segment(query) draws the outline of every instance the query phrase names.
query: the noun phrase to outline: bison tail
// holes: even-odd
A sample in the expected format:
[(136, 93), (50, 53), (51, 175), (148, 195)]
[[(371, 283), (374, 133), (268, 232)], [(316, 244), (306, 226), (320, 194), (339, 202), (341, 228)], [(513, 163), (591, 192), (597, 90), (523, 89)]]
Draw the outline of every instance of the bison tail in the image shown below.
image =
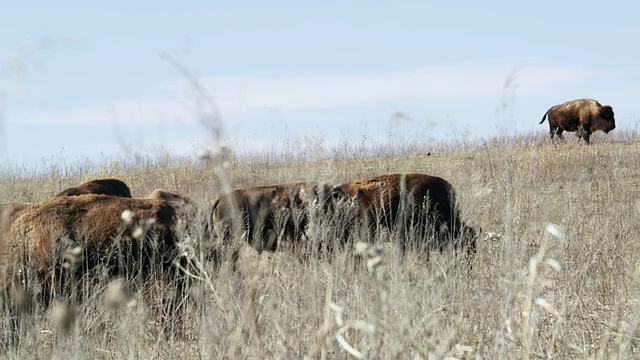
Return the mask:
[(545, 121), (546, 117), (547, 119), (548, 112), (548, 110), (543, 116), (541, 121), (538, 123), (541, 124)]

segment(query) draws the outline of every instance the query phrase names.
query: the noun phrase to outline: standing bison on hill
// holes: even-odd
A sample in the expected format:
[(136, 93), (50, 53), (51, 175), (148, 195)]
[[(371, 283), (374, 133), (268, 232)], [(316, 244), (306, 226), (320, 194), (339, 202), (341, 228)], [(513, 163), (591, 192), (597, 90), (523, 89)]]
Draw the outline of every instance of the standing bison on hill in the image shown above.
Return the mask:
[(589, 144), (590, 135), (597, 130), (601, 130), (607, 133), (615, 128), (615, 124), (614, 113), (611, 106), (607, 105), (603, 106), (597, 101), (593, 99), (581, 99), (570, 101), (551, 107), (545, 114), (540, 122), (541, 125), (548, 117), (551, 140), (556, 134), (561, 140), (563, 131), (571, 132), (576, 131), (576, 136), (583, 139)]

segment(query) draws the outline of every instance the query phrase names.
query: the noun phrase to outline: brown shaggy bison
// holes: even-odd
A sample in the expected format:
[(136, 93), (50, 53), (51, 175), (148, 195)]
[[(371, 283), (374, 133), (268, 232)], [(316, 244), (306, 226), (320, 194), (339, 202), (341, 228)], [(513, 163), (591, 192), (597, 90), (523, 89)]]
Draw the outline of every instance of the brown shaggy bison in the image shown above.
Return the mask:
[[(475, 230), (465, 225), (460, 218), (453, 187), (445, 180), (439, 177), (417, 173), (401, 174), (397, 173), (375, 176), (361, 180), (348, 182), (339, 186), (345, 195), (352, 198), (357, 208), (359, 221), (369, 228), (369, 232), (374, 231), (382, 226), (391, 229), (397, 229), (401, 253), (404, 254), (408, 245), (413, 245), (419, 248), (425, 247), (425, 241), (429, 242), (432, 233), (435, 241), (427, 244), (427, 248), (433, 248), (441, 250), (450, 245), (456, 248), (466, 248), (469, 255), (475, 253), (476, 243), (476, 235)], [(409, 240), (412, 236), (407, 232), (412, 226), (416, 229), (414, 240)]]
[(264, 250), (275, 251), (278, 245), (279, 239), (287, 238), (294, 241), (300, 239), (304, 234), (308, 224), (310, 207), (320, 207), (325, 208), (331, 204), (331, 198), (335, 193), (333, 186), (323, 183), (307, 181), (264, 186), (235, 190), (230, 193), (220, 196), (214, 203), (212, 211), (212, 218), (215, 227), (219, 229), (219, 233), (226, 242), (233, 232), (239, 235), (244, 232), (250, 244), (260, 253)]
[(86, 195), (57, 197), (27, 206), (15, 220), (3, 237), (8, 248), (8, 253), (2, 264), (7, 269), (5, 277), (1, 279), (4, 290), (18, 287), (34, 294), (46, 307), (53, 298), (63, 298), (84, 293), (78, 286), (100, 279), (107, 280), (119, 277), (132, 280), (131, 284), (146, 284), (146, 280), (160, 276), (175, 280), (177, 295), (184, 291), (181, 279), (174, 265), (178, 258), (175, 235), (172, 228), (175, 220), (175, 210), (167, 201), (156, 199), (139, 199), (102, 195), (90, 194)]
[(615, 124), (614, 113), (611, 106), (607, 105), (603, 106), (597, 101), (593, 99), (580, 99), (567, 102), (551, 107), (545, 114), (540, 122), (541, 125), (548, 117), (551, 140), (556, 134), (561, 140), (563, 131), (571, 132), (576, 131), (576, 136), (583, 139), (588, 143), (593, 132), (601, 130), (607, 133), (615, 128)]
[(98, 194), (116, 196), (131, 198), (132, 197), (130, 189), (123, 181), (116, 179), (96, 179), (84, 183), (75, 187), (69, 188), (56, 195), (56, 197), (69, 196), (76, 196), (86, 194)]

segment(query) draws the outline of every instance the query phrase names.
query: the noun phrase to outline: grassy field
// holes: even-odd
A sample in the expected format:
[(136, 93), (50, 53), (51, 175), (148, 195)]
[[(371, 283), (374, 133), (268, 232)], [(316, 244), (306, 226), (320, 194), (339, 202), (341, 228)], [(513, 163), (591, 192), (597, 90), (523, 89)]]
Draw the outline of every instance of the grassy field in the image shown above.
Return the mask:
[[(97, 164), (83, 163), (51, 167), (49, 175), (33, 177), (17, 169), (0, 174), (0, 198), (5, 202), (34, 202), (46, 199), (66, 188), (97, 177), (117, 177), (130, 185), (134, 196), (144, 196), (156, 187), (186, 193), (206, 210), (220, 193), (225, 176), (238, 188), (298, 180), (346, 181), (389, 172), (422, 172), (446, 178), (456, 189), (463, 218), (470, 225), (483, 230), (470, 274), (449, 254), (431, 254), (430, 259), (412, 253), (401, 263), (387, 232), (378, 234), (379, 251), (371, 255), (371, 271), (353, 247), (336, 253), (330, 261), (314, 259), (303, 261), (289, 250), (259, 255), (250, 249), (243, 249), (237, 273), (224, 265), (217, 268), (205, 261), (186, 308), (186, 331), (179, 336), (159, 337), (151, 323), (147, 304), (127, 298), (126, 306), (106, 307), (102, 289), (75, 308), (75, 320), (66, 333), (56, 325), (61, 306), (37, 310), (22, 323), (19, 345), (5, 351), (8, 358), (207, 358), (295, 359), (300, 358), (376, 358), (397, 359), (420, 358), (638, 358), (640, 350), (640, 263), (640, 198), (640, 136), (617, 130), (607, 136), (598, 133), (589, 147), (579, 143), (569, 133), (565, 143), (553, 143), (543, 134), (407, 146), (396, 152), (383, 147), (367, 153), (348, 145), (313, 161), (293, 155), (283, 160), (267, 156), (230, 159), (223, 176), (207, 162), (166, 157)], [(331, 241), (332, 229), (312, 227), (309, 232), (323, 241)], [(190, 234), (197, 234), (199, 226), (192, 226)], [(6, 336), (8, 329), (5, 323), (1, 333)]]

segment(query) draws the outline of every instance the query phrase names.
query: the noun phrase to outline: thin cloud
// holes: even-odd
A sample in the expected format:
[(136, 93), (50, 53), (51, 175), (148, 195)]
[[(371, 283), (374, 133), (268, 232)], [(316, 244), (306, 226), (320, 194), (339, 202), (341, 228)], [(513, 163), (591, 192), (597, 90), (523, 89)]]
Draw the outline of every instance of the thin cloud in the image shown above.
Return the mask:
[[(500, 66), (458, 65), (426, 68), (402, 71), (367, 74), (339, 74), (283, 77), (221, 77), (200, 79), (201, 83), (212, 93), (221, 104), (242, 106), (250, 108), (309, 109), (336, 108), (354, 106), (370, 103), (403, 99), (423, 99), (445, 101), (454, 101), (483, 98), (496, 98), (501, 95), (505, 78), (509, 75), (510, 68)], [(538, 95), (551, 90), (557, 90), (578, 85), (587, 79), (589, 72), (585, 67), (554, 66), (535, 66), (523, 68), (517, 72), (517, 79), (522, 85), (519, 92), (521, 96)], [(179, 83), (165, 84), (165, 88), (185, 88)]]
[(36, 111), (22, 110), (6, 111), (7, 122), (19, 124), (57, 124), (101, 126), (112, 126), (122, 123), (150, 123), (183, 121), (188, 114), (176, 100), (162, 96), (144, 97), (136, 99), (99, 103), (78, 107), (63, 109), (40, 110)]
[[(401, 71), (365, 74), (339, 74), (277, 77), (225, 77), (203, 78), (199, 80), (209, 92), (227, 122), (236, 123), (250, 119), (272, 117), (274, 111), (335, 109), (383, 103), (406, 99), (411, 100), (437, 101), (446, 104), (457, 104), (469, 100), (487, 100), (497, 102), (503, 91), (504, 80), (512, 69), (505, 66), (468, 64), (434, 67)], [(184, 80), (158, 85), (159, 94), (132, 99), (119, 100), (66, 109), (36, 111), (20, 110), (6, 111), (6, 118), (9, 123), (109, 126), (125, 126), (129, 124), (180, 123), (195, 124), (198, 118), (198, 108), (195, 103), (201, 94), (191, 93)], [(560, 92), (587, 82), (590, 71), (583, 67), (557, 66), (531, 66), (517, 70), (518, 97), (546, 95)]]

